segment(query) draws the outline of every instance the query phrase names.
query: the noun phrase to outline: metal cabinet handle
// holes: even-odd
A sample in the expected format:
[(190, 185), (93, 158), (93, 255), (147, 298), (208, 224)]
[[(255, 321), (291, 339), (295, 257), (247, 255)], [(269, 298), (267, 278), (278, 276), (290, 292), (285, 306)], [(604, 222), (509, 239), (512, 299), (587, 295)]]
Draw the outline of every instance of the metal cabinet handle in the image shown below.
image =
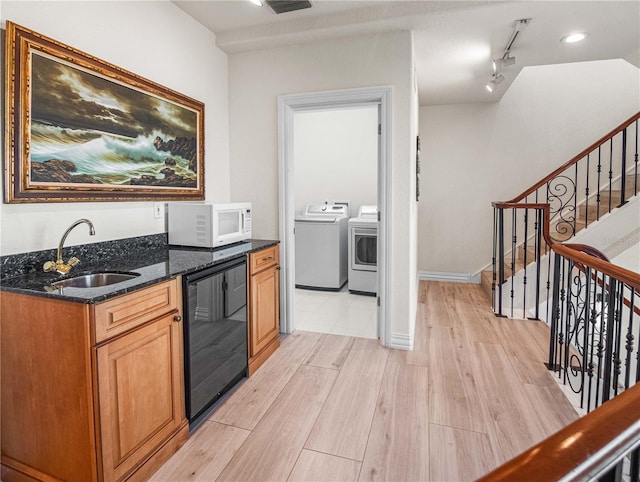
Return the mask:
[(182, 317), (180, 315), (176, 315), (175, 317), (174, 315), (174, 319), (173, 317), (174, 322), (178, 322), (182, 321)]
[(266, 257), (265, 259), (264, 257), (262, 261), (265, 262), (270, 261), (274, 259), (273, 257)]

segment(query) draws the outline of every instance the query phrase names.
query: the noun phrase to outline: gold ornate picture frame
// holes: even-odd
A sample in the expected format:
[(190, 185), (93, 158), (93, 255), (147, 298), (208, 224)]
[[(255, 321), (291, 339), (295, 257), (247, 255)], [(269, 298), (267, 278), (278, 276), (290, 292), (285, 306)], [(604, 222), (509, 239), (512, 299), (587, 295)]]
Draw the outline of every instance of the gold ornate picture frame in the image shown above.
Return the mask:
[(204, 104), (198, 101), (54, 40), (7, 21), (5, 59), (5, 203), (153, 200), (204, 200)]

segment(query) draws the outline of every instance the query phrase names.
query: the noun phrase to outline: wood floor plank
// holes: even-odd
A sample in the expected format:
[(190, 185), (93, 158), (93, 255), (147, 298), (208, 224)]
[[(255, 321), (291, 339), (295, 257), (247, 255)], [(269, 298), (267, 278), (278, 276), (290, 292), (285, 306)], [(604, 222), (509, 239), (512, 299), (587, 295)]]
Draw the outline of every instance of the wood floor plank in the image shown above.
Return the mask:
[(436, 326), (434, 325), (454, 327), (455, 321), (452, 317), (452, 311), (448, 300), (446, 291), (447, 287), (451, 283), (444, 283), (434, 282), (428, 283), (425, 293), (427, 300), (425, 304), (427, 307), (426, 319), (424, 320), (427, 326)]
[(501, 318), (496, 331), (499, 337), (493, 342), (502, 344), (508, 353), (523, 359), (534, 360), (541, 360), (546, 361), (549, 343), (549, 328), (544, 322), (528, 320), (513, 320)]
[(495, 338), (494, 325), (498, 319), (487, 309), (487, 305), (480, 285), (465, 285), (458, 283), (443, 290), (446, 296), (452, 300), (451, 306), (452, 310), (452, 318), (456, 320), (455, 327), (459, 328), (465, 327), (461, 330), (470, 341), (495, 342)]
[(536, 345), (544, 359), (546, 359), (549, 351), (550, 332), (550, 328), (544, 321), (536, 320), (531, 320), (523, 324), (528, 331), (532, 342)]
[(429, 422), (433, 423), (478, 432), (486, 432), (486, 424), (476, 375), (474, 374), (475, 354), (473, 345), (457, 332), (454, 328), (445, 326), (430, 326), (429, 331), (429, 402)]
[(219, 475), (238, 449), (249, 435), (249, 431), (230, 426), (208, 421), (199, 427), (180, 450), (149, 479), (153, 482), (200, 481), (205, 482), (214, 481)]
[(428, 480), (429, 474), (428, 371), (427, 367), (407, 365), (403, 352), (392, 350), (389, 354), (385, 369), (361, 472), (359, 480), (372, 481), (376, 480), (387, 481), (417, 481)]
[[(577, 411), (558, 388), (557, 386), (539, 386), (525, 383), (524, 387), (527, 397), (530, 401), (533, 408), (536, 412), (537, 417), (545, 431), (549, 435), (563, 428), (576, 420), (579, 416)], [(553, 406), (553, 410), (548, 409)]]
[(487, 412), (486, 419), (492, 421), (487, 431), (499, 463), (503, 463), (551, 434), (541, 420), (539, 411), (533, 405), (525, 390), (525, 386), (515, 372), (502, 346), (495, 344), (476, 343), (476, 347), (478, 356), (476, 370), (483, 395), (482, 402)]
[(348, 355), (356, 338), (329, 334), (324, 334), (304, 363), (310, 365), (326, 368), (337, 369), (341, 368)]
[(361, 466), (360, 462), (349, 459), (343, 458), (304, 449), (301, 453), (299, 458), (292, 472), (287, 480), (290, 482), (344, 482), (357, 481)]
[(431, 424), (429, 445), (430, 449), (430, 481), (457, 481), (461, 482), (472, 481), (487, 473), (497, 466), (489, 441), (489, 436), (485, 433), (472, 432), (439, 425)]
[(543, 386), (556, 384), (553, 377), (544, 364), (547, 360), (547, 351), (541, 347), (541, 342), (545, 337), (548, 344), (549, 328), (541, 321), (528, 321), (501, 319), (497, 330), (498, 340), (509, 357), (516, 372), (523, 383), (529, 383)]
[(338, 371), (310, 366), (301, 366), (284, 388), (269, 410), (251, 433), (221, 474), (217, 480), (222, 481), (284, 481), (289, 476), (308, 436), (336, 379)]
[(385, 365), (389, 350), (380, 346), (377, 340), (372, 340), (359, 338), (355, 342), (340, 372), (335, 385), (306, 443), (305, 448), (338, 456), (362, 461), (363, 459)]
[(254, 428), (299, 367), (302, 362), (314, 348), (323, 335), (317, 333), (295, 332), (284, 339), (280, 347), (252, 377), (244, 381), (242, 385), (215, 411), (210, 420), (229, 425), (250, 430)]

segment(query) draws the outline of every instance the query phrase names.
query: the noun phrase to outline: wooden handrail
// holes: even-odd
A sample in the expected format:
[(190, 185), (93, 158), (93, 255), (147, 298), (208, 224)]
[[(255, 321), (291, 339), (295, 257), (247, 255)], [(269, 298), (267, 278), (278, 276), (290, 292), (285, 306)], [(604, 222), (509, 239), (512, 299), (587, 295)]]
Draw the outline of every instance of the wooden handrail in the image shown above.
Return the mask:
[(477, 481), (480, 482), (495, 482), (519, 480), (526, 481), (592, 480), (604, 470), (611, 466), (640, 442), (640, 384), (637, 384), (528, 450), (522, 453)]
[(569, 247), (577, 251), (585, 253), (604, 261), (610, 262), (609, 258), (606, 255), (596, 248), (589, 245), (574, 243), (564, 243), (564, 246)]
[(550, 203), (528, 203), (506, 202), (492, 202), (492, 207), (499, 209), (541, 209), (543, 213), (542, 225), (543, 229), (543, 237), (546, 243), (549, 247), (553, 247), (556, 243), (550, 236)]
[(564, 245), (560, 243), (556, 243), (552, 248), (554, 252), (583, 265), (591, 267), (608, 276), (624, 283), (636, 290), (638, 292), (640, 292), (640, 274), (634, 272), (587, 254), (581, 252)]
[(550, 174), (540, 181), (513, 199), (506, 203), (515, 203), (519, 202), (554, 178), (559, 174), (565, 171), (569, 167), (577, 163), (581, 159), (601, 145), (619, 133), (640, 118), (640, 111), (626, 121), (598, 140), (575, 156)]
[[(583, 252), (602, 260), (610, 262), (607, 256), (598, 249), (588, 245), (580, 244), (571, 244), (565, 243), (564, 246), (578, 251)], [(609, 283), (604, 283), (603, 278), (597, 277), (595, 273), (591, 273), (591, 279), (597, 282), (599, 286), (604, 287), (608, 292), (610, 288)], [(632, 305), (632, 301), (625, 297), (624, 296), (623, 302), (628, 308), (633, 309), (635, 314), (640, 315), (640, 306)], [(575, 265), (582, 271), (586, 273), (585, 267), (580, 263), (575, 263)]]

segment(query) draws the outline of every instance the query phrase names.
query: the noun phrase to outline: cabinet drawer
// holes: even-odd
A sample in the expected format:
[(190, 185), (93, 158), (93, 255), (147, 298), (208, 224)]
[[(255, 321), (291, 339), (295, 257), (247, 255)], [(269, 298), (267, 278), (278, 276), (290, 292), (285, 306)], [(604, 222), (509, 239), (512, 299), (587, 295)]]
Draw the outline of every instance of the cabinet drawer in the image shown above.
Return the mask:
[(95, 343), (99, 343), (114, 336), (134, 328), (178, 308), (177, 284), (176, 280), (170, 280), (133, 293), (117, 297), (95, 305), (93, 314), (95, 331), (94, 335)]
[(249, 268), (250, 274), (254, 274), (266, 268), (279, 264), (279, 248), (277, 245), (272, 247), (264, 249), (249, 255)]

